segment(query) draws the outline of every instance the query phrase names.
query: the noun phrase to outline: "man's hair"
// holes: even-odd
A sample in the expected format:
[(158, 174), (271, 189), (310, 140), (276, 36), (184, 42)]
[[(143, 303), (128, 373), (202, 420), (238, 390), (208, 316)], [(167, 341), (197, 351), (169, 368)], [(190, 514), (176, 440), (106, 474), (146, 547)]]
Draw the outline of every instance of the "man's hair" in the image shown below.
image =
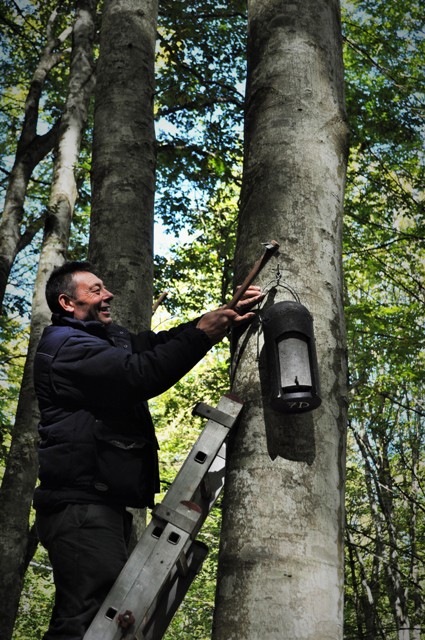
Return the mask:
[(92, 264), (86, 261), (71, 261), (65, 263), (61, 266), (53, 270), (47, 282), (45, 292), (48, 305), (50, 309), (53, 313), (65, 314), (64, 310), (61, 306), (58, 300), (60, 294), (65, 294), (71, 297), (75, 296), (75, 284), (73, 280), (73, 274), (79, 272), (87, 272), (94, 273), (94, 269)]

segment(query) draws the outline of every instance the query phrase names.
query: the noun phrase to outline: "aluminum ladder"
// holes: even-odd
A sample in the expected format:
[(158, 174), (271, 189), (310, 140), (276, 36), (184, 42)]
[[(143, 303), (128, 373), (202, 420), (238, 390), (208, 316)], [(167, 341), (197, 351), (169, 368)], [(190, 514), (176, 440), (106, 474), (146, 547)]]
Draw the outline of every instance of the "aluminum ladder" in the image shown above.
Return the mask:
[(227, 439), (243, 408), (242, 402), (231, 395), (223, 395), (216, 408), (201, 402), (196, 405), (193, 412), (208, 419), (207, 423), (166, 494), (162, 502), (154, 507), (151, 520), (84, 636), (84, 640), (160, 640), (199, 570), (208, 552), (207, 546), (196, 540), (196, 536), (224, 486)]

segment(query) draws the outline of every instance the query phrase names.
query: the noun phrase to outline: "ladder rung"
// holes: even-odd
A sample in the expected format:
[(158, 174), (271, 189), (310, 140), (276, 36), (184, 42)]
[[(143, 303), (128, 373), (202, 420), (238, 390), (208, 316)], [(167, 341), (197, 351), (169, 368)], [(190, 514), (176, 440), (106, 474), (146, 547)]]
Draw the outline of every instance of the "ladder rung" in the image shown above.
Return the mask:
[(181, 506), (179, 511), (162, 503), (157, 505), (156, 505), (153, 511), (153, 517), (157, 518), (166, 522), (171, 522), (183, 530), (191, 533), (199, 520), (202, 511), (199, 506), (197, 510), (186, 507), (185, 509), (185, 513), (180, 513), (183, 509), (184, 505)]

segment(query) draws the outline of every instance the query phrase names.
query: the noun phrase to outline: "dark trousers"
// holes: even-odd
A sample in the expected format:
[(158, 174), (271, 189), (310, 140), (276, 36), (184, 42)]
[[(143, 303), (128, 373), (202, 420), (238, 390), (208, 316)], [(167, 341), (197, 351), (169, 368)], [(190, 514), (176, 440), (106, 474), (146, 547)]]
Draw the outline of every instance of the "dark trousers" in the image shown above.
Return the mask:
[(104, 505), (90, 504), (83, 505), (71, 504), (59, 512), (49, 515), (36, 514), (36, 526), (40, 541), (48, 551), (56, 587), (55, 602), (48, 630), (42, 640), (81, 640), (96, 613), (124, 565), (128, 557), (127, 542), (131, 526), (131, 514)]

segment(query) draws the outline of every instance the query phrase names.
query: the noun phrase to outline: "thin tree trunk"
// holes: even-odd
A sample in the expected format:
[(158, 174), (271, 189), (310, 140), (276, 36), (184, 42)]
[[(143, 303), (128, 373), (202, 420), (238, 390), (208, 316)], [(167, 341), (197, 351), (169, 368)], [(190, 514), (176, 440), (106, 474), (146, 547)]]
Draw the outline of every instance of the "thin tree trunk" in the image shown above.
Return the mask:
[(0, 226), (0, 313), (3, 305), (4, 296), (11, 268), (18, 252), (29, 243), (34, 235), (41, 226), (34, 225), (29, 233), (22, 234), (21, 229), (24, 211), (24, 203), (28, 186), (33, 170), (39, 163), (53, 148), (57, 141), (59, 123), (55, 124), (50, 131), (41, 136), (37, 134), (37, 127), (40, 101), (43, 88), (50, 71), (63, 59), (63, 53), (54, 50), (70, 36), (71, 28), (65, 29), (59, 36), (55, 35), (54, 29), (57, 16), (57, 9), (51, 13), (47, 26), (47, 42), (32, 78), (25, 104), (25, 112), (23, 125), (16, 152), (14, 164), (10, 174)]
[[(378, 606), (380, 592), (379, 587), (379, 583), (374, 574), (376, 565), (380, 566), (380, 559), (375, 550), (375, 556), (378, 560), (374, 565), (371, 578), (368, 574), (361, 549), (355, 543), (352, 535), (347, 526), (346, 531), (346, 542), (350, 558), (350, 566), (352, 577), (352, 582), (355, 588), (353, 597), (355, 605), (358, 635), (358, 640), (378, 640), (378, 638), (385, 638), (380, 622)], [(375, 544), (377, 546), (381, 543), (378, 539)]]
[(359, 602), (362, 612), (362, 617), (368, 639), (375, 638), (377, 626), (382, 627), (378, 605), (381, 592), (381, 574), (385, 569), (384, 560), (386, 556), (385, 542), (386, 538), (384, 531), (384, 521), (379, 506), (376, 490), (379, 489), (372, 464), (373, 456), (368, 438), (366, 433), (366, 429), (362, 428), (359, 434), (353, 427), (352, 432), (364, 460), (364, 479), (368, 497), (370, 514), (372, 518), (374, 535), (373, 548), (373, 557), (369, 566), (369, 581), (367, 576), (363, 559), (359, 557), (358, 564), (362, 579), (363, 593)]
[(153, 218), (156, 152), (153, 112), (156, 27), (158, 9), (156, 0), (106, 0), (102, 17), (100, 56), (98, 64), (95, 104), (92, 185), (92, 208), (89, 256), (116, 297), (114, 304), (114, 318), (133, 331), (149, 327), (152, 303), (153, 262)]
[[(248, 5), (249, 29), (244, 171), (235, 266), (237, 283), (243, 280), (260, 251), (260, 243), (275, 238), (281, 245), (280, 261), (284, 281), (294, 289), (313, 315), (321, 381), (322, 406), (311, 413), (291, 417), (273, 411), (269, 406), (269, 391), (262, 342), (254, 326), (239, 340), (236, 357), (233, 390), (246, 404), (230, 455), (223, 508), (223, 519), (213, 640), (255, 640), (261, 639), (336, 640), (343, 637), (343, 547), (346, 407), (346, 362), (342, 296), (341, 242), (342, 212), (347, 152), (347, 130), (344, 107), (340, 17), (338, 1), (308, 0), (293, 3), (270, 0), (249, 0)], [(292, 297), (279, 286), (268, 297), (267, 304)], [(276, 276), (270, 265), (262, 274), (263, 287)]]
[(68, 95), (61, 123), (48, 215), (33, 296), (30, 338), (10, 450), (0, 494), (0, 600), (1, 640), (8, 640), (11, 636), (21, 591), (24, 569), (27, 563), (28, 519), (38, 469), (36, 449), (37, 439), (38, 408), (33, 386), (33, 359), (42, 330), (48, 323), (50, 314), (45, 299), (45, 284), (53, 268), (63, 262), (68, 243), (71, 219), (77, 193), (73, 171), (78, 158), (82, 133), (87, 120), (87, 108), (92, 87), (93, 70), (92, 51), (96, 0), (78, 0), (77, 5), (77, 15), (74, 27), (74, 41)]
[[(363, 457), (365, 469), (365, 478), (371, 513), (373, 518), (376, 540), (380, 547), (380, 551), (375, 554), (380, 555), (385, 559), (385, 579), (386, 589), (399, 640), (410, 640), (410, 624), (408, 612), (408, 598), (402, 578), (403, 571), (400, 559), (398, 534), (395, 524), (394, 495), (390, 461), (388, 455), (388, 440), (386, 436), (380, 438), (379, 425), (377, 425), (377, 431), (378, 447), (379, 455), (375, 455), (365, 428), (360, 434), (354, 433), (356, 440)], [(375, 617), (379, 618), (379, 610), (375, 605)], [(368, 620), (365, 613), (365, 620)]]
[(420, 459), (421, 431), (419, 416), (414, 415), (412, 419), (414, 425), (411, 439), (412, 457), (411, 463), (412, 467), (411, 476), (411, 491), (409, 532), (410, 536), (411, 554), (410, 578), (412, 583), (413, 619), (412, 640), (421, 640), (421, 636), (422, 622), (425, 618), (425, 605), (420, 582), (420, 563), (419, 559), (420, 555), (421, 542), (418, 538), (418, 525), (419, 521), (418, 512), (418, 506), (420, 503), (420, 485), (418, 481), (418, 472), (421, 464)]

